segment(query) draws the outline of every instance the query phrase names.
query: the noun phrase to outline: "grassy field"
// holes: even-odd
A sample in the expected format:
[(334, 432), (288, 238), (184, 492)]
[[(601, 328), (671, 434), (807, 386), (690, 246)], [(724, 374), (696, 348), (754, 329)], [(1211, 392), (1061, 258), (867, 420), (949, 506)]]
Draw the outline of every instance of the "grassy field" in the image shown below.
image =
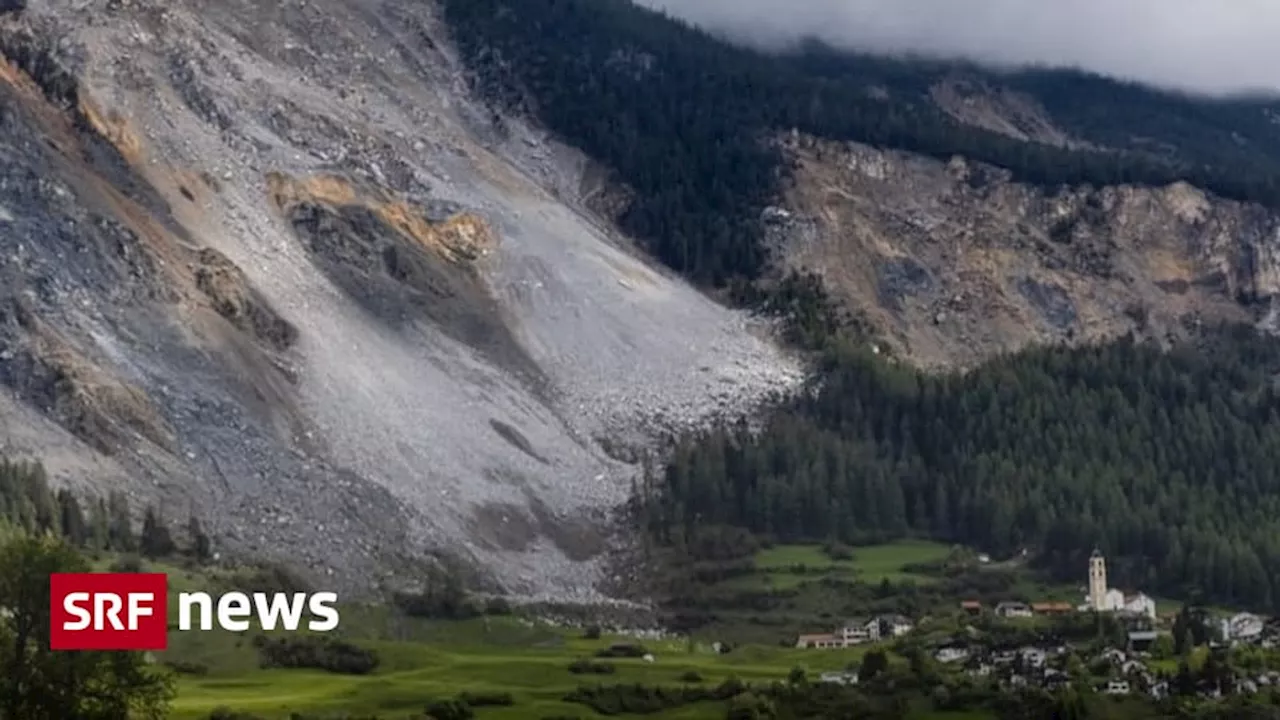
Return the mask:
[[(337, 716), (376, 713), (389, 720), (402, 720), (421, 712), (431, 700), (451, 698), (462, 692), (511, 692), (515, 706), (476, 709), (477, 719), (565, 717), (603, 717), (584, 705), (564, 702), (565, 695), (581, 685), (632, 683), (672, 687), (688, 683), (692, 672), (709, 688), (732, 676), (751, 684), (785, 680), (795, 666), (813, 675), (858, 664), (870, 646), (840, 650), (800, 650), (742, 635), (745, 644), (725, 655), (716, 654), (707, 642), (684, 640), (639, 641), (656, 657), (651, 664), (638, 659), (608, 659), (618, 670), (610, 675), (574, 675), (568, 665), (625, 638), (585, 639), (579, 631), (551, 627), (508, 616), (452, 622), (405, 618), (384, 607), (344, 606), (338, 635), (379, 653), (380, 666), (368, 676), (355, 676), (308, 670), (261, 669), (251, 634), (172, 630), (169, 649), (157, 658), (203, 672), (180, 675), (174, 720), (205, 720), (214, 709), (223, 707), (280, 720), (295, 712)], [(839, 607), (839, 588), (819, 592), (820, 579), (831, 577), (874, 586), (882, 581), (930, 584), (938, 578), (906, 571), (907, 566), (946, 559), (952, 548), (938, 543), (907, 541), (853, 549), (852, 559), (834, 561), (817, 545), (779, 545), (757, 554), (755, 573), (725, 582), (751, 583), (753, 588), (786, 588), (809, 582), (804, 594), (770, 613), (770, 620)], [(200, 590), (216, 593), (235, 585), (237, 570), (188, 570), (175, 566), (147, 563), (144, 570), (169, 572), (171, 593)], [(724, 704), (708, 702), (644, 716), (656, 720), (718, 720), (725, 715)], [(1037, 599), (1073, 599), (1079, 588), (1043, 585), (1029, 577), (1018, 589)], [(921, 707), (911, 720), (986, 720), (984, 713), (940, 713)], [(724, 627), (714, 625), (702, 638), (722, 639)], [(761, 638), (778, 630), (763, 628)], [(171, 606), (171, 625), (177, 621)]]
[[(491, 617), (459, 622), (429, 621), (395, 616), (385, 608), (347, 606), (342, 609), (342, 627), (336, 634), (377, 651), (381, 664), (370, 676), (352, 676), (305, 670), (261, 669), (250, 636), (217, 631), (170, 632), (170, 648), (158, 659), (202, 668), (204, 673), (180, 675), (174, 720), (202, 720), (219, 706), (281, 720), (293, 712), (334, 714), (375, 712), (388, 718), (404, 718), (421, 712), (428, 702), (464, 692), (505, 691), (514, 695), (514, 707), (476, 708), (476, 718), (602, 717), (586, 706), (565, 702), (562, 697), (581, 684), (639, 683), (674, 687), (685, 683), (689, 673), (695, 673), (710, 687), (733, 675), (749, 684), (785, 680), (793, 667), (801, 667), (813, 675), (858, 664), (869, 647), (834, 650), (798, 650), (778, 645), (744, 645), (725, 655), (716, 654), (708, 644), (686, 640), (638, 641), (656, 656), (653, 664), (637, 659), (610, 659), (617, 669), (613, 675), (574, 675), (568, 665), (624, 638), (585, 639), (579, 631), (539, 625), (513, 617)], [(878, 583), (881, 579), (930, 581), (902, 571), (904, 565), (943, 558), (950, 549), (934, 543), (907, 542), (857, 549), (852, 560), (833, 562), (817, 546), (778, 546), (758, 557), (759, 577), (818, 579), (822, 574), (795, 575), (788, 570), (799, 563), (863, 582)], [(656, 720), (719, 720), (726, 712), (722, 703), (705, 703), (644, 716)], [(169, 572), (171, 591), (208, 590), (216, 578), (161, 565), (144, 568)], [(919, 720), (981, 720), (982, 715), (921, 712)]]
[[(785, 589), (828, 577), (871, 584), (877, 584), (886, 579), (892, 582), (912, 581), (923, 584), (934, 582), (936, 578), (904, 571), (906, 565), (944, 559), (950, 551), (949, 545), (925, 541), (908, 540), (882, 545), (853, 548), (853, 558), (846, 560), (832, 560), (819, 545), (780, 545), (761, 551), (755, 558), (756, 572), (750, 575), (736, 578), (728, 582), (743, 589), (761, 587)], [(806, 568), (804, 573), (796, 572), (798, 567)]]
[[(205, 718), (220, 705), (273, 718), (287, 718), (290, 711), (386, 713), (391, 718), (418, 712), (432, 699), (450, 697), (462, 691), (506, 691), (514, 694), (516, 706), (478, 709), (479, 718), (537, 718), (549, 715), (596, 716), (588, 707), (562, 702), (563, 696), (581, 683), (620, 682), (673, 686), (682, 684), (682, 676), (693, 670), (710, 686), (733, 675), (748, 683), (783, 680), (796, 665), (816, 674), (859, 662), (867, 648), (827, 651), (801, 651), (777, 647), (743, 647), (725, 655), (679, 640), (640, 642), (656, 656), (653, 664), (637, 659), (613, 659), (617, 673), (603, 676), (576, 676), (567, 669), (573, 660), (587, 657), (620, 638), (583, 639), (575, 632), (535, 626), (517, 619), (504, 617), (455, 622), (413, 622), (410, 631), (415, 640), (359, 642), (378, 651), (382, 665), (369, 676), (346, 676), (313, 671), (256, 669), (256, 652), (246, 637), (217, 632), (171, 632), (171, 647), (160, 659), (202, 664), (209, 669), (204, 676), (182, 676), (173, 718), (187, 720)], [(718, 703), (677, 709), (668, 714), (648, 715), (654, 718), (721, 718), (725, 709)], [(372, 618), (356, 616), (358, 632), (373, 631)]]

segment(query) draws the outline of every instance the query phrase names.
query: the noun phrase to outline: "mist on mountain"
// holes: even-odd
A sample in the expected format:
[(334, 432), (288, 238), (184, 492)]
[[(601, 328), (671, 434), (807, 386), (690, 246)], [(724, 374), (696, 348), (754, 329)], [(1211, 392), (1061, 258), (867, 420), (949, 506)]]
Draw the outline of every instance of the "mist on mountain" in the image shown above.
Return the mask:
[(841, 48), (886, 53), (906, 53), (965, 58), (998, 65), (1038, 64), (1073, 67), (1162, 86), (1217, 95), (1280, 91), (1280, 45), (1273, 40), (1280, 34), (1280, 4), (1267, 0), (1124, 0), (1078, 0), (1068, 3), (1028, 2), (1021, 0), (701, 0), (638, 0), (640, 4), (664, 11), (710, 30), (762, 47), (779, 49), (809, 36)]

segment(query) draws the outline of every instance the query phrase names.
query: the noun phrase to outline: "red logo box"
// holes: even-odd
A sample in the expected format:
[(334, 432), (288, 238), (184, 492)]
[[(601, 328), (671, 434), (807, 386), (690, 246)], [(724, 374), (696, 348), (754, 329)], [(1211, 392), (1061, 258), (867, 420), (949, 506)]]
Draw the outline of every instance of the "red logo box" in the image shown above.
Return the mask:
[(60, 573), (50, 575), (51, 605), (50, 650), (164, 650), (167, 646), (167, 575), (160, 573)]

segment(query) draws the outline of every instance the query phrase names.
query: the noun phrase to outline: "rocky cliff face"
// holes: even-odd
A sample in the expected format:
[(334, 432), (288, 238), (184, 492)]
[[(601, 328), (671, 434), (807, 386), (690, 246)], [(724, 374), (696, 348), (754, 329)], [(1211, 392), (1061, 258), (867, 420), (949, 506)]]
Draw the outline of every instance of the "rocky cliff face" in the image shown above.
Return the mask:
[(799, 367), (746, 318), (721, 307), (639, 257), (584, 205), (586, 160), (515, 120), (496, 118), (472, 102), (430, 2), (327, 0), (279, 3), (130, 0), (35, 0), (0, 19), (0, 385), (0, 453), (43, 458), (57, 481), (95, 491), (119, 487), (178, 521), (192, 511), (207, 520), (220, 550), (281, 559), (349, 594), (370, 592), (391, 575), (407, 580), (427, 552), (450, 552), (489, 570), (492, 583), (515, 593), (559, 599), (594, 599), (609, 531), (608, 511), (623, 499), (637, 468), (617, 449), (648, 441), (652, 433), (743, 409), (799, 381)]
[(907, 154), (793, 135), (783, 142), (798, 168), (784, 200), (787, 212), (771, 214), (771, 235), (786, 265), (820, 271), (836, 295), (870, 319), (897, 353), (925, 367), (968, 366), (994, 354), (1036, 343), (1083, 342), (1132, 333), (1161, 339), (1180, 336), (1200, 322), (1270, 320), (1270, 302), (1280, 288), (1280, 217), (1262, 208), (1218, 199), (1184, 183), (1156, 189), (1132, 187), (1079, 188), (1050, 192), (1011, 181), (1007, 172), (959, 159), (944, 163)]

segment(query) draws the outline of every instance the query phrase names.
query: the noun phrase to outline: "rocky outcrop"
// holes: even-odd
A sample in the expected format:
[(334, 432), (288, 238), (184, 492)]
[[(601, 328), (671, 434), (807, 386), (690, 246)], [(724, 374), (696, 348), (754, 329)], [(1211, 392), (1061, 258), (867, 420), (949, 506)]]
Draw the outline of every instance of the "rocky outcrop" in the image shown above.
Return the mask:
[(786, 265), (818, 270), (838, 296), (870, 319), (895, 351), (925, 366), (967, 366), (991, 355), (1032, 344), (1099, 340), (1130, 332), (1158, 338), (1178, 337), (1200, 322), (1222, 320), (1245, 321), (1262, 319), (1279, 288), (1280, 217), (1261, 207), (1222, 200), (1183, 183), (1161, 188), (1116, 187), (1045, 190), (1012, 181), (1006, 171), (957, 158), (948, 163), (856, 144), (826, 142), (798, 136), (785, 143), (798, 168), (786, 194), (787, 220), (771, 222), (771, 237)]

